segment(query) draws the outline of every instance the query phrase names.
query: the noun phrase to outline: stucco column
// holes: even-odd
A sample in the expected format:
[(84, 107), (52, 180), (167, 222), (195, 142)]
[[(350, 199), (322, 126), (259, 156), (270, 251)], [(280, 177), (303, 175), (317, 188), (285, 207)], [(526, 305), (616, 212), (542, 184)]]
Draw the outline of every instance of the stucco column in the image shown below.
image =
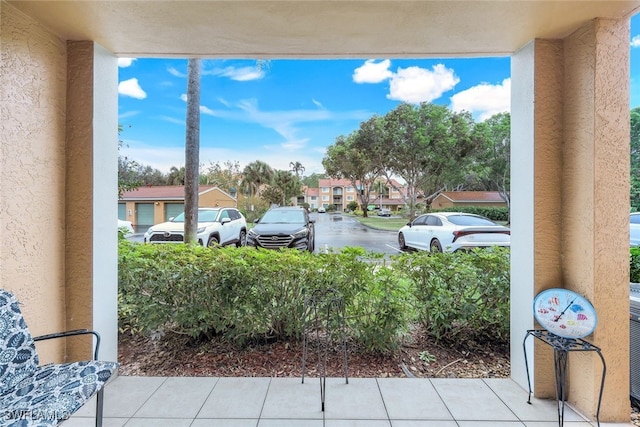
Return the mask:
[[(616, 20), (597, 19), (590, 22), (564, 40), (565, 93), (564, 102), (564, 154), (562, 192), (562, 267), (565, 286), (585, 295), (594, 305), (598, 313), (599, 323), (591, 340), (602, 348), (608, 367), (601, 419), (607, 421), (629, 421), (629, 194), (630, 188), (629, 145), (629, 20)], [(570, 401), (590, 415), (595, 413), (601, 371), (599, 361), (587, 353), (570, 359)]]
[[(600, 417), (603, 422), (629, 422), (629, 241), (628, 236), (629, 188), (629, 21), (599, 20), (591, 21), (562, 41), (536, 40), (527, 45), (512, 58), (512, 324), (512, 378), (526, 387), (522, 343), (526, 329), (534, 326), (531, 301), (536, 293), (549, 287), (564, 287), (581, 293), (593, 303), (599, 315), (599, 322), (594, 334), (586, 339), (602, 348), (608, 369)], [(592, 353), (572, 353), (569, 358), (569, 402), (591, 418), (595, 418), (601, 374), (601, 360)], [(535, 394), (540, 397), (555, 397), (550, 349), (545, 344), (529, 342), (528, 353)]]
[[(512, 117), (511, 152), (511, 359), (512, 378), (524, 388), (528, 387), (522, 343), (528, 329), (534, 328), (532, 308), (533, 297), (543, 289), (562, 286), (561, 262), (562, 150), (563, 85), (562, 42), (553, 40), (535, 40), (526, 45), (512, 57), (512, 90), (511, 113)], [(546, 349), (542, 349), (531, 337), (528, 342), (528, 358), (531, 377), (536, 396), (552, 398), (555, 394), (552, 354)], [(533, 352), (534, 345), (536, 349), (535, 358)]]
[[(67, 328), (91, 328), (99, 332), (102, 338), (100, 356), (104, 360), (117, 360), (117, 125), (117, 61), (115, 57), (94, 42), (68, 42), (67, 83), (66, 191), (66, 261), (65, 265)], [(67, 350), (72, 358), (87, 357), (90, 350), (85, 343), (82, 347), (71, 347)]]

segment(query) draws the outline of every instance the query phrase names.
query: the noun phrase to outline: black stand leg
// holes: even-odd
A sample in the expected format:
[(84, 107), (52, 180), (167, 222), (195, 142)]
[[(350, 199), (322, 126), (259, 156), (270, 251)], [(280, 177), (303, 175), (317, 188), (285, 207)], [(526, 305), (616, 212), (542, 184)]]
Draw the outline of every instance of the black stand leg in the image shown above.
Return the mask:
[(566, 382), (567, 378), (567, 369), (568, 351), (562, 350), (554, 349), (554, 365), (556, 389), (556, 399), (558, 403), (558, 412), (559, 426), (562, 427), (564, 422), (564, 410), (566, 398), (566, 392), (567, 386)]
[(567, 396), (567, 368), (569, 351), (592, 351), (597, 353), (601, 360), (603, 368), (600, 387), (596, 417), (597, 426), (600, 426), (599, 416), (606, 374), (606, 364), (600, 348), (582, 339), (563, 338), (553, 334), (545, 330), (528, 330), (523, 341), (523, 347), (529, 392), (527, 403), (531, 404), (532, 389), (527, 356), (526, 345), (527, 338), (531, 335), (552, 347), (554, 351), (554, 366), (556, 390), (556, 398), (558, 402), (558, 414), (559, 426), (562, 427), (564, 420), (564, 409)]
[(304, 316), (304, 327), (302, 369), (302, 383), (304, 383), (306, 368), (306, 360), (308, 351), (310, 335), (315, 335), (315, 343), (317, 350), (317, 361), (320, 380), (321, 408), (324, 413), (325, 407), (327, 366), (328, 352), (331, 340), (335, 334), (334, 330), (337, 326), (342, 341), (343, 361), (345, 380), (348, 385), (347, 351), (346, 344), (346, 316), (343, 298), (336, 290), (331, 289), (324, 291), (315, 291), (310, 298), (305, 299)]

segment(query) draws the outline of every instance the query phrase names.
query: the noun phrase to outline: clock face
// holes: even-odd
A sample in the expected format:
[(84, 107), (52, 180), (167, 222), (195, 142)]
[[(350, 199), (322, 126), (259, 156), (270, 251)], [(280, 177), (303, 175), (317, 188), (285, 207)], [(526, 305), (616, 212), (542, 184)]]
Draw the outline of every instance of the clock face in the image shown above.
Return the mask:
[(597, 316), (594, 308), (590, 302), (581, 295), (566, 289), (554, 288), (543, 291), (536, 296), (534, 300), (534, 315), (538, 323), (547, 330), (552, 333), (561, 337), (568, 338), (582, 338), (591, 334), (595, 328), (597, 323)]

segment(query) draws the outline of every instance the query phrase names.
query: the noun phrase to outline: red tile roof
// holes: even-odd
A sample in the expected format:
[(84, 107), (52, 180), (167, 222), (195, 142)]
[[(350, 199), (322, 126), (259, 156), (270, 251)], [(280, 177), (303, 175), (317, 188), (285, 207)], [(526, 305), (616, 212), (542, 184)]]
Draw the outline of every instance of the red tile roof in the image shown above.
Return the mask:
[(504, 202), (499, 193), (498, 192), (468, 191), (453, 191), (451, 192), (443, 192), (438, 195), (438, 197), (442, 196), (454, 202), (485, 202), (483, 203), (492, 202), (498, 202), (496, 203)]
[[(134, 190), (124, 192), (122, 196), (122, 200), (184, 200), (184, 186), (181, 186), (148, 186), (140, 187)], [(215, 188), (215, 186), (208, 185), (210, 186), (199, 186), (199, 194), (206, 192)]]

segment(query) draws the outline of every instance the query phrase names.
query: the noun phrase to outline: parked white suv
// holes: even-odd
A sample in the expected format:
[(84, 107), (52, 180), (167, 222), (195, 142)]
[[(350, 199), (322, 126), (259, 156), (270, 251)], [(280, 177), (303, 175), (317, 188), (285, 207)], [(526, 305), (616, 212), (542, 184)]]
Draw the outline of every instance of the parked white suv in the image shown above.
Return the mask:
[[(247, 225), (244, 217), (236, 208), (198, 208), (198, 218), (197, 239), (199, 244), (210, 247), (218, 245), (227, 245), (234, 244), (239, 247), (246, 244)], [(184, 224), (185, 216), (183, 212), (169, 221), (150, 227), (144, 235), (144, 243), (183, 243), (184, 239)]]

